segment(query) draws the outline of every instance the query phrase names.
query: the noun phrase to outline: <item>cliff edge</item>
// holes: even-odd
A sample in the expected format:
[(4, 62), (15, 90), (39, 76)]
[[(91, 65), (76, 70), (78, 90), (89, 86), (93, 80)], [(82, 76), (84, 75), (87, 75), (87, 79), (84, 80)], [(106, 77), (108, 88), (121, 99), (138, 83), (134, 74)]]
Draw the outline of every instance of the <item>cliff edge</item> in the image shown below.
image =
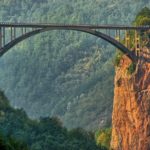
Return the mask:
[(132, 62), (130, 61), (128, 57), (124, 56), (123, 57), (120, 62), (119, 67), (116, 67), (116, 70), (114, 96), (113, 112), (112, 121), (112, 135), (111, 148), (114, 150), (150, 150), (150, 48), (144, 47), (140, 53), (140, 57), (136, 66), (136, 69), (134, 73), (130, 74), (127, 69)]

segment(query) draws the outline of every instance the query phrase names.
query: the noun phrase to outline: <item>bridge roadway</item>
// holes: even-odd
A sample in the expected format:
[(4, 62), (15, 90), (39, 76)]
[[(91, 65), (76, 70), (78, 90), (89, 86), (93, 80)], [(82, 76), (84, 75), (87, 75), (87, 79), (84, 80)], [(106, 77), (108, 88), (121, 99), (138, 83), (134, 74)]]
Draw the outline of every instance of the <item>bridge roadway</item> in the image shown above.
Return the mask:
[[(81, 24), (68, 24), (42, 23), (16, 23), (4, 22), (0, 22), (0, 56), (1, 56), (14, 46), (20, 42), (30, 37), (40, 33), (52, 30), (73, 30), (88, 33), (92, 35), (96, 36), (108, 42), (113, 45), (122, 52), (130, 58), (133, 62), (137, 62), (137, 58), (138, 59), (135, 52), (128, 49), (128, 46), (124, 45), (119, 41), (121, 40), (116, 40), (116, 39), (110, 36), (110, 31), (108, 35), (97, 30), (95, 29), (108, 30), (114, 30), (120, 37), (120, 31), (123, 31), (125, 34), (126, 36), (126, 31), (134, 30), (136, 34), (137, 31), (145, 31), (150, 30), (150, 26), (135, 26), (115, 25), (101, 25)], [(10, 32), (10, 41), (7, 43), (5, 42), (6, 32)], [(23, 30), (21, 31), (22, 33), (17, 38), (16, 34), (17, 32), (16, 30), (17, 28)], [(33, 29), (28, 31), (25, 29), (28, 29), (26, 28)], [(9, 30), (4, 31), (7, 27)]]
[(47, 23), (16, 23), (4, 22), (0, 22), (0, 27), (13, 27), (17, 28), (18, 26), (18, 28), (22, 27), (29, 28), (74, 28), (78, 29), (76, 28), (82, 29), (82, 28), (86, 29), (84, 28), (91, 29), (109, 29), (113, 30), (111, 29), (118, 30), (150, 30), (150, 26), (133, 26), (117, 25), (100, 25), (84, 24), (61, 24), (49, 23), (51, 24)]

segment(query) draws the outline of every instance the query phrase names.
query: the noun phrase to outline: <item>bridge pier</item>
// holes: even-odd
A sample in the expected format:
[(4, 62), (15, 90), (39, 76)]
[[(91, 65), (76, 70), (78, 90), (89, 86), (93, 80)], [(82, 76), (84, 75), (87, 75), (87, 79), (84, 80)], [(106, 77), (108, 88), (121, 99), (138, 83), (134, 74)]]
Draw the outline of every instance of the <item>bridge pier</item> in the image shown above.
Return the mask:
[(119, 43), (121, 39), (120, 33), (120, 30), (116, 30), (115, 33), (115, 38)]
[(13, 28), (11, 27), (10, 31), (11, 29), (11, 42), (13, 39)]
[(10, 35), (11, 35), (10, 39), (11, 41), (15, 40), (16, 36), (16, 28), (15, 27), (11, 27), (11, 29), (10, 33), (11, 31)]
[(24, 34), (23, 29), (22, 27), (21, 29), (21, 34), (23, 35)]
[(129, 50), (130, 48), (130, 35), (129, 31), (125, 31), (125, 45)]
[(25, 35), (27, 32), (25, 27), (24, 30)]
[(0, 50), (2, 47), (2, 28), (0, 26)]
[(6, 38), (5, 33), (5, 27), (3, 27), (2, 35), (3, 41), (3, 47), (5, 44), (5, 36)]
[(135, 46), (136, 56), (139, 56), (140, 55), (141, 43), (139, 34), (135, 29)]
[(14, 26), (14, 31), (13, 36), (14, 40), (16, 37), (16, 28)]

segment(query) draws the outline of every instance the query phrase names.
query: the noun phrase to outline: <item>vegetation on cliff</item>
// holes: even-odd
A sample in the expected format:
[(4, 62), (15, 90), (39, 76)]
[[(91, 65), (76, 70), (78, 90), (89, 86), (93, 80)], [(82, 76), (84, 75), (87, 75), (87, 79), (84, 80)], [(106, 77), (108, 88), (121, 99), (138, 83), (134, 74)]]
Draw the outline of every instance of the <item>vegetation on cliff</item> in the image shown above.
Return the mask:
[(134, 73), (136, 69), (136, 64), (135, 63), (131, 63), (127, 69), (128, 74), (130, 75)]
[(110, 144), (112, 131), (111, 128), (107, 128), (99, 130), (98, 130), (95, 135), (96, 137), (96, 141), (98, 145), (105, 147), (108, 149), (110, 149)]
[[(137, 15), (133, 23), (138, 26), (142, 25), (146, 26), (150, 26), (150, 9), (147, 7), (146, 7), (142, 9)], [(142, 41), (143, 41), (142, 46), (148, 46), (149, 47), (150, 32), (148, 31), (141, 31), (140, 33), (140, 37)]]
[(121, 52), (117, 52), (114, 59), (114, 66), (119, 67), (120, 62), (123, 56), (123, 53)]
[(144, 7), (137, 15), (135, 19), (134, 24), (138, 26), (145, 25), (150, 25), (150, 9), (148, 7)]
[[(136, 16), (135, 20), (134, 20), (133, 24), (137, 26), (148, 26), (146, 25), (150, 26), (150, 9), (148, 7), (144, 7)], [(141, 39), (142, 43), (141, 47), (142, 46), (146, 46), (147, 42), (146, 43), (143, 41), (147, 41), (145, 40), (149, 41), (150, 36), (149, 36), (150, 34), (148, 32), (150, 31), (141, 31), (139, 35)], [(128, 73), (129, 74), (130, 74), (134, 73), (136, 69), (136, 65), (135, 63), (131, 63), (127, 69)]]
[[(149, 27), (150, 23), (150, 9), (146, 7), (144, 7), (136, 16), (134, 22), (133, 20), (133, 25), (138, 26), (146, 26), (148, 25)], [(150, 42), (146, 42), (144, 41), (149, 41), (150, 36), (149, 31), (140, 31), (138, 34), (140, 40), (142, 41), (140, 47), (141, 45), (141, 49), (142, 47), (148, 45), (146, 44)], [(135, 49), (135, 31), (130, 31), (130, 47), (131, 49)], [(115, 66), (119, 67), (121, 59), (122, 59), (123, 55), (122, 53), (118, 52), (115, 57), (114, 64)], [(136, 69), (136, 65), (135, 63), (131, 63), (128, 67), (127, 69), (127, 73), (130, 75), (134, 73)], [(136, 53), (140, 53), (138, 52), (140, 51), (136, 52)]]

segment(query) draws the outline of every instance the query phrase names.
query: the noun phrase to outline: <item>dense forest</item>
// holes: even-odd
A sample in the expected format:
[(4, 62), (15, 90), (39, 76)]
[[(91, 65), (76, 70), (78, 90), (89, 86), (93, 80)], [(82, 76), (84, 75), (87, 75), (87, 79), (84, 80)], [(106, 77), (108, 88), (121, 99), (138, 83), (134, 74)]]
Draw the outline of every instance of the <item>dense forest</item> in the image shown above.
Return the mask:
[[(84, 127), (87, 129), (95, 129), (99, 127), (109, 127), (111, 123), (111, 118), (113, 95), (113, 83), (114, 73), (113, 58), (115, 54), (115, 49), (110, 45), (99, 39), (90, 35), (73, 31), (51, 31), (31, 38), (19, 44), (0, 59), (0, 86), (7, 96), (11, 104), (16, 108), (23, 108), (30, 117), (51, 116), (59, 116), (64, 123), (67, 128)], [(149, 0), (125, 0), (127, 1), (119, 0), (71, 0), (21, 0), (0, 0), (0, 21), (15, 22), (63, 23), (69, 24), (131, 24), (137, 12), (144, 6), (150, 6)]]
[[(108, 129), (104, 131), (102, 130), (98, 132), (96, 137), (97, 139), (97, 146), (96, 143), (95, 136), (92, 132), (88, 132), (80, 128), (73, 129), (69, 131), (64, 127), (63, 126), (61, 122), (58, 118), (48, 118), (50, 117), (41, 118), (38, 120), (32, 120), (28, 118), (25, 112), (21, 109), (15, 109), (11, 107), (10, 106), (8, 101), (3, 92), (0, 92), (0, 149), (3, 150), (106, 150), (109, 146), (110, 138), (110, 130)], [(101, 138), (103, 140), (100, 142)]]

